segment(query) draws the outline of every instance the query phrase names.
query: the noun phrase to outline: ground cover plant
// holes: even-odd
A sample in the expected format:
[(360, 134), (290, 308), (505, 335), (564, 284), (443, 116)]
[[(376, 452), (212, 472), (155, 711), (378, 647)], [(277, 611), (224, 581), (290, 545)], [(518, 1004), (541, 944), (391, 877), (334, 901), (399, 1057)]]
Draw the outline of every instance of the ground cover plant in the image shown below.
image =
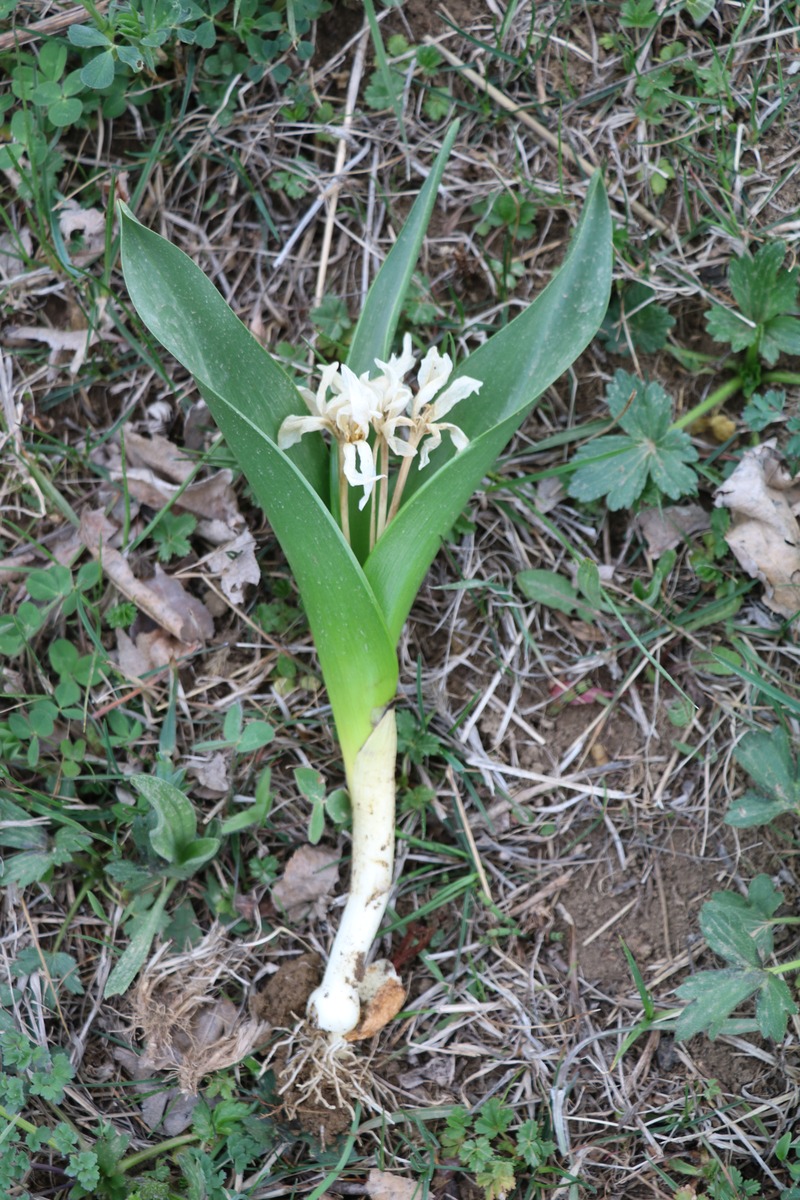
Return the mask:
[[(0, 803), (3, 975), (0, 986), (1, 1193), (14, 1197), (516, 1196), (796, 1197), (796, 873), (798, 700), (795, 663), (798, 310), (794, 7), (786, 4), (557, 4), (456, 0), (440, 14), (424, 3), (102, 3), (74, 9), (8, 0), (2, 10), (2, 423)], [(398, 863), (375, 951), (403, 980), (402, 1008), (374, 1037), (349, 1045), (327, 1088), (311, 1076), (305, 1016), (345, 908), (354, 846), (353, 762), (366, 735), (357, 669), (339, 693), (325, 637), (335, 637), (344, 674), (365, 654), (353, 610), (321, 635), (320, 610), (338, 605), (327, 559), (300, 564), (260, 481), (207, 387), (221, 360), (209, 333), (197, 336), (198, 293), (183, 310), (159, 283), (174, 246), (207, 278), (215, 330), (230, 305), (247, 344), (280, 364), (281, 422), (286, 460), (318, 461), (320, 486), (360, 571), (407, 508), (409, 549), (385, 555), (384, 594), (404, 590), (392, 618)], [(520, 362), (480, 371), (564, 263), (601, 175), (609, 198), (614, 252), (612, 298), (587, 290), (597, 336), (544, 390), (514, 437), (435, 521), (418, 596), (401, 579), (430, 514), (423, 497), (480, 437), (481, 403)], [(336, 396), (334, 362), (376, 375), (375, 357), (412, 385), (430, 348), (432, 373), (449, 355), (455, 381), (482, 378), (482, 389), (428, 416), (443, 440), (394, 507), (384, 467), (351, 440), (341, 445), (352, 488), (327, 477), (320, 426)], [(382, 264), (398, 263), (410, 227), (418, 247), (379, 308), (380, 348), (361, 315)], [(131, 246), (147, 229), (167, 240), (132, 281)], [(392, 429), (398, 471), (409, 433)], [(263, 403), (243, 372), (242, 403)], [(159, 343), (161, 321), (186, 345)], [(309, 521), (291, 500), (299, 540)], [(532, 336), (523, 355), (547, 355)]]

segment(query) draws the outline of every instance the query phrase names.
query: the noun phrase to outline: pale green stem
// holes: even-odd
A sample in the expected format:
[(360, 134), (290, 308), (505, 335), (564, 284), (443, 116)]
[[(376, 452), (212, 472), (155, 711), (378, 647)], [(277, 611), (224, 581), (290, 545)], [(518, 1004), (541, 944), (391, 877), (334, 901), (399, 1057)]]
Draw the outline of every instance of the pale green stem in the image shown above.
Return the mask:
[(346, 1035), (358, 1024), (360, 1013), (359, 985), (363, 978), (368, 956), (387, 905), (392, 884), (395, 830), (395, 781), (397, 742), (395, 714), (391, 707), (385, 712), (360, 750), (347, 774), (353, 817), (350, 891), (321, 984), (310, 997), (308, 1004), (309, 1019), (320, 1029), (334, 1035)]
[[(404, 489), (413, 460), (413, 456), (403, 457), (399, 471), (391, 504), (386, 522), (387, 526), (393, 520), (399, 509)], [(420, 435), (412, 435), (409, 439), (409, 446), (416, 450), (418, 444), (421, 439)]]
[[(380, 438), (380, 464), (379, 469), (382, 477), (379, 482), (379, 492), (380, 500), (377, 524), (376, 540), (382, 535), (387, 523), (388, 496), (389, 486), (389, 449), (388, 444), (384, 438)], [(375, 546), (372, 540), (370, 550)]]

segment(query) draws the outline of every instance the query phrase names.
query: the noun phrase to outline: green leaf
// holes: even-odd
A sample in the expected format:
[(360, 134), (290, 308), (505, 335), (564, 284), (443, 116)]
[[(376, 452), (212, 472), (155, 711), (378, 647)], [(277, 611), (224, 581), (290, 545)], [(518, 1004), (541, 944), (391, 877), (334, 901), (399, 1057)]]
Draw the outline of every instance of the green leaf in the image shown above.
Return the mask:
[(225, 741), (233, 744), (237, 743), (241, 734), (243, 726), (243, 712), (241, 703), (236, 700), (231, 706), (226, 713), (223, 724), (223, 737)]
[(275, 734), (274, 727), (264, 720), (254, 720), (247, 723), (238, 741), (236, 748), (238, 753), (243, 754), (251, 753), (264, 747), (273, 741)]
[(77, 122), (83, 111), (83, 105), (80, 99), (61, 97), (48, 108), (47, 116), (53, 125), (59, 128), (64, 128)]
[(613, 434), (586, 443), (579, 448), (573, 460), (575, 471), (568, 489), (569, 495), (585, 503), (604, 498), (610, 512), (632, 507), (651, 481), (665, 495), (673, 499), (697, 492), (696, 473), (688, 464), (697, 460), (697, 454), (688, 435), (682, 431), (670, 429), (672, 404), (669, 396), (657, 382), (646, 383), (625, 371), (618, 370), (606, 394), (611, 415), (617, 419), (626, 436)]
[(411, 471), (402, 508), (379, 540), (364, 569), (385, 616), (391, 640), (397, 640), (418, 589), (448, 530), (544, 389), (562, 374), (591, 340), (605, 313), (611, 281), (611, 227), (606, 196), (599, 173), (592, 181), (582, 216), (563, 266), (537, 298), (525, 311), (478, 349), (454, 372), (453, 379), (463, 373), (483, 381), (483, 389), (460, 403), (453, 417), (471, 440), (467, 448), (457, 455), (448, 442), (434, 453), (427, 471)]
[(110, 39), (101, 31), (90, 25), (73, 24), (69, 27), (67, 35), (69, 40), (73, 45), (84, 48), (103, 46), (108, 47), (112, 46)]
[(770, 919), (781, 902), (781, 893), (774, 888), (768, 876), (760, 875), (751, 882), (747, 899), (733, 892), (717, 892), (702, 906), (700, 922), (701, 929), (710, 947), (720, 956), (740, 966), (758, 966), (772, 950), (773, 936)]
[(170, 869), (169, 873), (173, 878), (188, 879), (213, 858), (217, 853), (221, 844), (219, 839), (215, 837), (195, 838), (184, 850), (179, 861)]
[(694, 23), (695, 27), (702, 25), (715, 8), (715, 0), (685, 0), (684, 7)]
[(328, 510), (328, 453), (321, 438), (305, 438), (287, 454), (279, 449), (275, 440), (284, 417), (303, 411), (304, 403), (291, 380), (242, 325), (201, 270), (178, 249), (138, 224), (125, 207), (121, 208), (123, 269), (130, 294), (139, 314), (163, 345), (194, 375), (227, 442), (240, 463), (283, 548), (299, 588), (320, 659), (347, 768), (372, 730), (372, 714), (393, 699), (397, 681), (396, 638), (390, 638), (378, 603), (360, 567)]
[(158, 931), (170, 890), (166, 888), (161, 892), (137, 926), (136, 932), (108, 978), (104, 992), (104, 998), (125, 993), (147, 959), (153, 939)]
[(781, 267), (786, 254), (786, 246), (782, 241), (764, 244), (753, 256), (745, 255), (732, 261), (729, 270), (729, 283), (734, 297), (742, 313), (756, 324), (763, 324), (779, 314), (786, 313), (794, 307), (798, 289), (798, 269), (787, 270)]
[(756, 1001), (756, 1018), (762, 1036), (777, 1041), (782, 1040), (786, 1032), (788, 1017), (797, 1013), (798, 1009), (790, 990), (785, 981), (774, 975), (766, 974)]
[(504, 1133), (514, 1118), (514, 1111), (503, 1103), (499, 1098), (494, 1097), (484, 1103), (474, 1123), (474, 1131), (478, 1134), (484, 1134), (492, 1138)]
[(758, 730), (748, 733), (742, 738), (734, 752), (736, 761), (755, 783), (770, 798), (781, 802), (786, 812), (800, 807), (800, 781), (797, 767), (788, 735), (782, 727), (776, 727), (771, 731)]
[(29, 593), (32, 599), (47, 602), (68, 596), (72, 590), (72, 576), (69, 569), (59, 564), (53, 564), (48, 568), (31, 570), (28, 575), (26, 582)]
[(582, 606), (582, 601), (577, 591), (569, 581), (561, 575), (550, 570), (540, 569), (532, 569), (517, 573), (516, 580), (518, 587), (527, 598), (545, 606), (568, 615)]
[(728, 343), (734, 352), (740, 352), (756, 342), (758, 335), (758, 331), (756, 327), (737, 314), (720, 306), (714, 306), (706, 315), (705, 319), (707, 331), (714, 340), (723, 343)]
[(663, 348), (669, 332), (675, 324), (675, 320), (666, 309), (655, 301), (656, 292), (645, 283), (635, 283), (624, 288), (621, 296), (612, 298), (601, 331), (609, 351), (613, 353), (630, 354), (629, 338), (635, 347), (645, 353), (653, 353)]
[(782, 418), (787, 396), (783, 390), (770, 389), (763, 395), (756, 393), (751, 396), (750, 400), (743, 410), (741, 416), (748, 428), (754, 432), (760, 432)]
[(325, 815), (324, 802), (315, 800), (313, 804), (309, 820), (307, 835), (310, 845), (317, 845), (321, 839), (324, 833), (325, 823)]
[(194, 808), (188, 797), (171, 783), (153, 776), (140, 775), (131, 777), (130, 782), (140, 794), (144, 796), (156, 814), (156, 824), (149, 834), (150, 843), (155, 851), (170, 864), (180, 864), (196, 837), (197, 823)]
[(726, 1020), (737, 1006), (756, 992), (763, 984), (765, 973), (761, 970), (731, 968), (698, 972), (675, 990), (678, 998), (692, 1001), (676, 1020), (675, 1034), (678, 1040), (682, 1041), (704, 1031), (713, 1039), (720, 1033)]
[(80, 72), (81, 80), (86, 87), (95, 90), (101, 90), (110, 86), (114, 79), (114, 57), (111, 49), (102, 52), (89, 60)]
[(323, 776), (312, 768), (300, 767), (294, 769), (294, 776), (298, 789), (305, 798), (315, 804), (324, 804), (326, 792)]
[(47, 844), (47, 834), (42, 824), (34, 824), (30, 813), (0, 793), (0, 846), (22, 850), (43, 849)]
[(371, 286), (353, 336), (347, 360), (348, 365), (355, 373), (374, 372), (376, 358), (385, 361), (389, 356), (402, 309), (433, 209), (446, 162), (458, 132), (459, 122), (454, 122), (402, 229)]
[(793, 355), (800, 355), (800, 320), (790, 315), (777, 315), (766, 324), (764, 336), (774, 344), (778, 351)]
[(726, 824), (738, 828), (751, 828), (767, 824), (788, 811), (793, 811), (795, 806), (787, 805), (781, 800), (769, 800), (757, 793), (748, 790), (745, 794), (732, 802), (724, 819)]
[(272, 804), (272, 796), (270, 788), (271, 776), (270, 768), (265, 768), (257, 784), (254, 804), (229, 817), (222, 823), (221, 832), (224, 836), (240, 832), (251, 827), (262, 828), (266, 821)]

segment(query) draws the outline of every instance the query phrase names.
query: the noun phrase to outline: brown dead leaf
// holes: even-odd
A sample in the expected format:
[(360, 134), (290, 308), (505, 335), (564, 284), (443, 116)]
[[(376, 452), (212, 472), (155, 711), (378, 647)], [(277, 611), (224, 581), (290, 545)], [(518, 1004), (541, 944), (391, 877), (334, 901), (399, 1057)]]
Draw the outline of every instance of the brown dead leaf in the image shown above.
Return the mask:
[(364, 1040), (374, 1036), (392, 1020), (402, 1008), (405, 1001), (406, 991), (392, 963), (388, 960), (382, 959), (374, 962), (365, 970), (363, 978), (358, 985), (358, 993), (362, 1008), (361, 1018), (355, 1029), (344, 1036), (346, 1041)]
[(178, 483), (183, 483), (189, 478), (195, 469), (195, 465), (189, 456), (167, 438), (160, 435), (145, 437), (133, 430), (126, 430), (125, 446), (128, 463), (132, 466), (149, 468), (160, 473), (166, 479)]
[(122, 593), (164, 629), (182, 642), (196, 644), (212, 637), (214, 632), (213, 618), (201, 601), (186, 592), (179, 580), (168, 576), (156, 565), (154, 576), (146, 581), (137, 579), (123, 555), (110, 544), (118, 530), (101, 512), (86, 510), (81, 517), (80, 536), (83, 543), (101, 564), (106, 575)]
[(65, 352), (72, 354), (69, 370), (73, 376), (77, 375), (85, 359), (88, 349), (98, 341), (98, 332), (85, 329), (53, 329), (43, 326), (16, 326), (5, 329), (5, 338), (13, 344), (22, 341), (38, 341), (47, 344), (51, 350), (49, 361), (52, 365), (56, 363), (60, 353)]
[(132, 680), (140, 680), (166, 667), (187, 650), (185, 644), (159, 628), (150, 631), (137, 633), (134, 640), (122, 630), (117, 630), (117, 662), (122, 672)]
[(800, 527), (794, 514), (800, 507), (800, 479), (792, 479), (786, 470), (774, 442), (770, 441), (745, 452), (737, 468), (715, 494), (715, 506), (731, 509), (732, 523), (725, 539), (740, 565), (750, 575), (764, 583), (764, 601), (771, 610), (787, 617), (795, 617), (800, 610)]
[(661, 509), (648, 509), (641, 511), (635, 519), (635, 526), (646, 542), (648, 551), (653, 558), (658, 558), (668, 550), (678, 546), (695, 533), (707, 530), (710, 526), (709, 514), (698, 503), (683, 506), (671, 506)]
[(83, 237), (83, 246), (78, 250), (70, 249), (70, 259), (77, 265), (86, 265), (105, 251), (106, 218), (104, 213), (96, 208), (83, 209), (75, 199), (67, 199), (61, 203), (58, 217), (60, 230), (66, 242), (77, 233)]
[(245, 600), (244, 590), (245, 584), (260, 584), (261, 573), (255, 554), (255, 539), (249, 530), (244, 530), (235, 539), (220, 547), (206, 557), (205, 562), (211, 574), (218, 578), (222, 591), (232, 604), (240, 606)]
[(198, 786), (193, 789), (193, 793), (200, 798), (209, 799), (217, 799), (226, 795), (230, 789), (229, 766), (231, 757), (219, 752), (204, 760), (200, 760), (192, 763), (188, 768), (189, 774), (195, 778)]
[(366, 1187), (366, 1191), (370, 1200), (419, 1200), (423, 1193), (423, 1188), (421, 1183), (407, 1177), (376, 1169), (371, 1169), (368, 1176)]
[(338, 867), (339, 855), (337, 851), (309, 845), (304, 845), (294, 852), (286, 864), (282, 878), (274, 884), (271, 890), (272, 899), (279, 911), (285, 911), (288, 919), (295, 922), (307, 916), (311, 911), (318, 916), (323, 916), (327, 910), (326, 900), (338, 883), (339, 875)]

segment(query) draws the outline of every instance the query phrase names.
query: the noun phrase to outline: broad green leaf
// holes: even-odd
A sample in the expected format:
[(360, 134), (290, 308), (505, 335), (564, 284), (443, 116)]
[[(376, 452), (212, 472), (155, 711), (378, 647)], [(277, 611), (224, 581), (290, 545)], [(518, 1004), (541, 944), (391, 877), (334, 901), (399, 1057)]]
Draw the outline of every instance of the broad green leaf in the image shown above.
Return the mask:
[(527, 598), (545, 606), (568, 615), (582, 607), (582, 601), (573, 585), (563, 576), (551, 570), (539, 569), (532, 569), (517, 573), (516, 584)]
[(275, 730), (268, 722), (261, 720), (253, 720), (246, 724), (237, 744), (236, 749), (238, 753), (243, 754), (251, 753), (271, 743), (275, 735)]
[(317, 845), (320, 841), (323, 835), (325, 826), (325, 814), (324, 803), (316, 800), (313, 804), (308, 826), (307, 836), (308, 840), (311, 845)]
[(146, 960), (153, 940), (159, 928), (167, 900), (171, 890), (168, 886), (161, 892), (138, 925), (131, 940), (108, 978), (104, 992), (104, 998), (126, 992)]
[(450, 128), (439, 153), (402, 229), (371, 286), (353, 336), (347, 359), (348, 366), (357, 374), (365, 372), (375, 373), (375, 359), (386, 360), (389, 356), (405, 298), (415, 267), (425, 233), (427, 229), (446, 162), (458, 132), (459, 123), (455, 122)]
[(621, 294), (612, 298), (601, 328), (601, 334), (609, 351), (618, 354), (630, 354), (630, 344), (645, 353), (653, 353), (664, 347), (669, 332), (675, 324), (675, 320), (665, 308), (656, 302), (656, 293), (648, 284), (638, 282), (625, 287)]
[(68, 40), (74, 45), (84, 48), (103, 46), (108, 48), (112, 44), (109, 38), (102, 32), (91, 25), (72, 24), (67, 31)]
[(753, 257), (747, 254), (731, 262), (729, 273), (729, 283), (734, 297), (742, 313), (757, 324), (763, 324), (778, 315), (789, 311), (794, 305), (798, 288), (798, 269), (786, 270), (782, 266), (786, 253), (786, 245), (779, 241), (764, 244)]
[(768, 321), (763, 327), (759, 350), (760, 356), (768, 366), (774, 366), (782, 353), (796, 355), (800, 354), (800, 319), (787, 315), (779, 315)]
[(611, 413), (625, 433), (605, 436), (581, 445), (573, 460), (575, 471), (568, 489), (569, 495), (584, 502), (604, 498), (610, 512), (633, 507), (651, 480), (663, 495), (674, 499), (697, 492), (697, 478), (690, 464), (698, 458), (688, 434), (670, 428), (673, 403), (659, 383), (643, 381), (619, 369), (605, 394)]
[(179, 862), (168, 872), (173, 878), (188, 879), (215, 856), (221, 844), (219, 839), (215, 837), (197, 838), (187, 846)]
[(539, 296), (523, 313), (479, 348), (455, 371), (484, 381), (480, 392), (462, 401), (453, 412), (453, 419), (471, 440), (467, 448), (456, 455), (448, 441), (433, 454), (428, 471), (412, 470), (403, 504), (367, 561), (364, 570), (385, 615), (391, 639), (396, 640), (427, 570), (438, 550), (441, 540), (545, 388), (562, 374), (589, 342), (599, 326), (607, 306), (611, 280), (611, 228), (607, 201), (599, 173), (592, 181), (581, 219), (563, 266)]
[(288, 454), (279, 449), (274, 439), (284, 417), (303, 410), (303, 400), (290, 380), (236, 318), (201, 270), (174, 246), (137, 224), (126, 209), (122, 215), (123, 266), (131, 298), (144, 321), (167, 349), (193, 373), (230, 449), (238, 459), (284, 550), (301, 594), (319, 655), (347, 768), (372, 730), (372, 712), (385, 706), (394, 696), (397, 681), (396, 638), (389, 638), (383, 615), (359, 565), (326, 506), (328, 455), (321, 438), (306, 438)]
[(315, 804), (322, 804), (325, 799), (325, 786), (323, 776), (312, 768), (300, 767), (294, 769), (294, 776), (298, 789), (305, 798)]
[(84, 85), (90, 89), (99, 90), (109, 87), (113, 83), (114, 75), (114, 57), (111, 50), (102, 51), (86, 63), (79, 73)]
[(576, 469), (568, 488), (568, 494), (579, 501), (586, 503), (606, 497), (607, 506), (611, 512), (632, 507), (647, 486), (654, 447), (645, 442), (637, 443), (627, 436), (609, 435), (586, 444), (576, 452), (572, 462)]
[(150, 832), (149, 837), (153, 849), (170, 864), (180, 863), (196, 838), (197, 824), (194, 808), (188, 797), (171, 783), (153, 776), (132, 776), (130, 781), (136, 789), (150, 804), (156, 814), (156, 825)]
[(54, 563), (50, 567), (32, 570), (27, 577), (26, 584), (31, 597), (35, 600), (49, 601), (64, 597), (70, 594), (73, 588), (71, 571), (67, 567)]
[(795, 1014), (798, 1010), (788, 986), (785, 981), (774, 975), (767, 974), (757, 997), (756, 1004), (756, 1017), (762, 1036), (779, 1042), (785, 1035), (789, 1015)]
[(733, 892), (718, 892), (702, 907), (700, 921), (701, 929), (711, 948), (720, 956), (740, 965), (758, 965), (772, 951), (773, 935), (770, 918), (780, 903), (781, 895), (772, 885), (767, 876), (760, 875), (751, 883), (747, 899)]
[(243, 713), (241, 704), (238, 701), (233, 703), (226, 713), (223, 724), (223, 737), (225, 741), (232, 743), (236, 743), (241, 733), (243, 725)]
[(768, 824), (778, 817), (789, 811), (795, 811), (795, 806), (778, 799), (770, 800), (753, 791), (749, 791), (732, 802), (724, 819), (726, 824), (739, 828), (750, 828)]
[(702, 971), (695, 974), (676, 989), (678, 998), (692, 1001), (677, 1019), (675, 1029), (677, 1040), (682, 1041), (704, 1031), (713, 1039), (720, 1033), (727, 1018), (737, 1006), (752, 995), (762, 986), (765, 974), (762, 970), (744, 969), (734, 967), (717, 970)]
[[(768, 919), (773, 916), (782, 903), (783, 895), (774, 885), (770, 877), (762, 873), (755, 877), (751, 882), (748, 889), (748, 902), (763, 918)], [(768, 953), (771, 949), (771, 934), (770, 943), (764, 952)]]
[(759, 730), (748, 733), (742, 738), (734, 752), (734, 756), (737, 762), (753, 781), (767, 796), (782, 801), (788, 811), (800, 804), (800, 782), (796, 764), (787, 733), (782, 727), (776, 727), (771, 731)]
[(800, 319), (789, 315), (778, 315), (767, 324), (767, 334), (775, 343), (782, 352), (794, 355), (800, 355)]
[[(254, 427), (273, 443), (284, 417), (308, 411), (292, 380), (243, 325), (202, 270), (178, 248), (140, 224), (126, 206), (120, 203), (123, 271), (131, 299), (144, 323), (164, 347), (193, 374), (201, 387), (224, 396), (226, 405), (247, 415), (249, 426), (246, 436), (252, 443)], [(291, 449), (288, 456), (320, 495), (328, 499), (328, 452), (321, 438), (306, 438)], [(229, 441), (230, 448), (239, 460), (239, 447)]]
[(728, 343), (734, 352), (740, 352), (754, 343), (758, 335), (756, 327), (737, 314), (716, 304), (705, 316), (707, 331), (714, 340), (721, 343)]

